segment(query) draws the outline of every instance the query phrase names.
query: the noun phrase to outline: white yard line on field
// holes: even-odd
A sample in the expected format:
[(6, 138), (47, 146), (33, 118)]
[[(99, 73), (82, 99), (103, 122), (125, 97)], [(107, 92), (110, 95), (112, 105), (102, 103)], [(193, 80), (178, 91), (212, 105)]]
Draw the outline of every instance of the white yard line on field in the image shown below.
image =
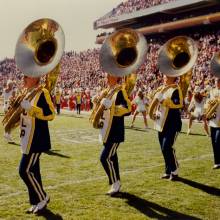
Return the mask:
[[(54, 133), (56, 134), (53, 136), (57, 137), (52, 139), (56, 140), (54, 139), (58, 138), (60, 142), (61, 141), (67, 143), (73, 143), (77, 144), (88, 143), (98, 143), (98, 135), (91, 132), (91, 135), (88, 135), (88, 130), (86, 129), (68, 129), (66, 130), (56, 130)], [(73, 134), (74, 138), (72, 138), (68, 135)]]

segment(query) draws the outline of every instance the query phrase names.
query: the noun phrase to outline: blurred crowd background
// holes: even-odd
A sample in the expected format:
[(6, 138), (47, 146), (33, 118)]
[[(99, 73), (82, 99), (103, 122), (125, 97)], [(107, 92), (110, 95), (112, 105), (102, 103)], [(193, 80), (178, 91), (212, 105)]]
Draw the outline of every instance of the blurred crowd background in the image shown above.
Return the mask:
[[(70, 107), (69, 100), (74, 100), (71, 102), (76, 103), (76, 92), (81, 93), (82, 99), (82, 104), (85, 105), (91, 100), (93, 96), (105, 86), (105, 75), (99, 62), (99, 48), (92, 48), (81, 52), (69, 51), (64, 53), (61, 62), (61, 73), (57, 85), (57, 90), (61, 91), (61, 107)], [(189, 91), (193, 91), (196, 86), (200, 88), (204, 93), (214, 85), (214, 79), (210, 71), (209, 64), (214, 53), (220, 49), (220, 33), (217, 28), (209, 28), (205, 29), (204, 28), (185, 31), (183, 34), (193, 38), (197, 42), (199, 50), (199, 54), (197, 62), (193, 70), (193, 77), (190, 83)], [(145, 62), (137, 72), (138, 76), (137, 83), (131, 96), (135, 97), (136, 92), (140, 90), (147, 94), (152, 93), (157, 87), (161, 85), (162, 79), (162, 75), (158, 69), (158, 52), (161, 47), (169, 38), (174, 36), (160, 34), (162, 35), (147, 37), (148, 47), (148, 52)], [(6, 58), (0, 62), (0, 92), (1, 94), (8, 81), (6, 80), (11, 79), (14, 83), (15, 89), (21, 87), (22, 79), (22, 74), (16, 66), (14, 58)], [(116, 16), (140, 10), (153, 6), (173, 1), (171, 0), (129, 0), (120, 4), (109, 13), (108, 16)], [(192, 16), (188, 14), (189, 17)]]

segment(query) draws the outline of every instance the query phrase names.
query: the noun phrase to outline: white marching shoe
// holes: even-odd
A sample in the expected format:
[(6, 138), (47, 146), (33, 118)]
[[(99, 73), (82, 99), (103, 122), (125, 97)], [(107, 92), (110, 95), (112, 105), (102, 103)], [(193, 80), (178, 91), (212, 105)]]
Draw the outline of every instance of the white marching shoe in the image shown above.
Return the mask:
[(9, 133), (5, 133), (4, 136), (4, 137), (7, 141), (8, 143), (12, 143), (13, 141), (12, 137), (11, 136)]
[(112, 184), (110, 189), (107, 193), (107, 195), (113, 196), (114, 195), (120, 191), (121, 185), (119, 180), (117, 181), (116, 182)]
[(27, 214), (34, 213), (32, 212), (36, 209), (37, 205), (32, 205), (26, 212)]
[(34, 214), (36, 214), (40, 212), (41, 211), (46, 208), (47, 205), (50, 201), (50, 199), (48, 195), (47, 194), (46, 198), (38, 203), (33, 211)]
[(213, 167), (213, 169), (219, 169), (220, 168), (220, 164), (215, 164)]

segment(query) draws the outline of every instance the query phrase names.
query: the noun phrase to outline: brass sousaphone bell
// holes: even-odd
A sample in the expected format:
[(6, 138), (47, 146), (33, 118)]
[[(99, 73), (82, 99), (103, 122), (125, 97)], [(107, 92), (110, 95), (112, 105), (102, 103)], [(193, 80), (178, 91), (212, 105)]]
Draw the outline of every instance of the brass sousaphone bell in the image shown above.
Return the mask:
[(9, 109), (5, 115), (2, 121), (5, 131), (5, 132), (9, 132), (13, 129), (19, 124), (20, 116), (23, 110), (20, 105), (23, 99), (31, 101), (40, 89), (44, 87), (50, 92), (54, 89), (60, 70), (60, 62), (64, 49), (65, 42), (64, 33), (60, 25), (56, 21), (47, 18), (43, 18), (33, 22), (26, 27), (19, 37), (16, 45), (15, 54), (15, 60), (18, 67), (26, 76), (33, 77), (40, 77), (46, 75), (45, 85), (44, 83), (37, 88), (35, 88), (30, 91), (26, 88), (22, 89), (12, 102), (10, 104)]
[(122, 77), (130, 74), (137, 71), (146, 58), (147, 50), (147, 44), (144, 36), (140, 33), (132, 29), (125, 28), (127, 29), (122, 29), (117, 31), (113, 33), (106, 39), (101, 48), (100, 53), (100, 64), (105, 72), (115, 76)]
[(184, 36), (177, 36), (167, 41), (161, 48), (159, 52), (158, 61), (159, 70), (164, 74), (171, 77), (177, 77), (187, 73), (191, 70), (197, 59), (198, 55), (198, 49), (196, 44), (194, 40), (188, 37)]
[(54, 69), (59, 63), (63, 53), (64, 49), (65, 42), (64, 33), (60, 25), (56, 21), (47, 18), (43, 18), (35, 21), (26, 27), (19, 37), (16, 45), (15, 56), (15, 60), (17, 65), (22, 72), (26, 75), (32, 77), (39, 77), (46, 74), (50, 71)]

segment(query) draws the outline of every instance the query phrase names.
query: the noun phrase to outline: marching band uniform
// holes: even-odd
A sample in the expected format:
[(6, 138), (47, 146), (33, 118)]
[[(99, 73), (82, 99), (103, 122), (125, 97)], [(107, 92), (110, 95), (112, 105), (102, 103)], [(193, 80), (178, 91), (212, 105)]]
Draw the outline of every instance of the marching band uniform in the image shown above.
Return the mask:
[(53, 120), (55, 113), (54, 107), (49, 93), (47, 89), (44, 88), (37, 92), (37, 93), (31, 102), (24, 100), (21, 103), (21, 107), (26, 111), (21, 114), (20, 126), (21, 130), (20, 136), (21, 140), (21, 145), (22, 157), (20, 162), (19, 173), (21, 177), (28, 188), (30, 204), (33, 206), (28, 210), (29, 214), (30, 212), (36, 213), (45, 207), (49, 201), (49, 198), (43, 188), (40, 171), (40, 157), (42, 152), (48, 151), (51, 147), (49, 130), (48, 125), (48, 121)]
[(192, 113), (192, 116), (199, 119), (200, 118), (201, 118), (204, 112), (204, 107), (205, 101), (204, 97), (199, 103), (195, 98), (195, 95), (193, 95), (193, 97), (189, 106), (189, 110), (191, 110), (193, 107), (194, 109)]
[(81, 107), (82, 101), (82, 97), (81, 92), (78, 91), (76, 94), (76, 106), (77, 114), (80, 114)]
[[(5, 113), (8, 111), (10, 100), (15, 94), (15, 90), (13, 88), (13, 82), (10, 80), (8, 80), (7, 85), (7, 89), (6, 87), (3, 91), (4, 104), (3, 108)], [(5, 131), (4, 135), (5, 139), (9, 142), (7, 143), (13, 143), (13, 140), (10, 133), (8, 132), (6, 133)]]
[(187, 92), (187, 94), (185, 98), (184, 99), (183, 113), (182, 111), (183, 115), (184, 113), (184, 118), (188, 118), (190, 115), (189, 110), (189, 106), (192, 100), (193, 95), (191, 89), (188, 89)]
[[(215, 111), (215, 117), (209, 120), (208, 123), (210, 127), (211, 134), (211, 138), (213, 150), (214, 156), (214, 165), (213, 169), (217, 169), (220, 168), (220, 105), (219, 103)], [(210, 97), (209, 101), (220, 97), (220, 87), (218, 88), (212, 89), (210, 92)]]
[(12, 89), (9, 91), (8, 92), (5, 88), (3, 91), (4, 104), (3, 109), (4, 107), (4, 112), (7, 112), (9, 107), (10, 98), (13, 96), (14, 90)]
[(195, 88), (195, 93), (192, 98), (192, 99), (188, 108), (188, 111), (191, 112), (190, 114), (188, 128), (187, 134), (189, 135), (191, 131), (191, 128), (193, 119), (203, 120), (204, 125), (204, 129), (207, 135), (209, 135), (208, 126), (206, 121), (203, 116), (204, 114), (204, 108), (206, 100), (206, 98), (199, 90), (199, 88)]
[(111, 184), (111, 189), (107, 194), (112, 195), (116, 193), (120, 190), (120, 180), (119, 167), (117, 153), (117, 149), (120, 143), (124, 141), (124, 116), (130, 114), (131, 110), (131, 104), (126, 91), (122, 87), (122, 89), (115, 91), (115, 92), (111, 99), (102, 99), (102, 103), (105, 107), (103, 115), (103, 127), (100, 132), (100, 141), (103, 142), (104, 148), (101, 154), (100, 160), (109, 179), (109, 184)]
[(146, 114), (147, 110), (146, 112), (146, 106), (148, 103), (147, 99), (145, 98), (143, 93), (140, 90), (135, 98), (132, 102), (133, 103), (135, 103), (137, 107), (135, 113), (134, 113), (131, 125), (131, 127), (134, 127), (134, 122), (138, 113), (142, 113), (144, 121), (145, 126), (146, 130), (148, 127)]
[[(180, 88), (176, 83), (171, 85), (163, 86), (159, 88), (155, 95), (155, 96), (159, 101), (156, 112), (156, 117), (154, 127), (158, 132), (158, 136), (165, 163), (165, 174), (161, 177), (173, 180), (178, 174), (178, 164), (173, 146), (178, 133), (181, 131), (182, 123), (181, 118), (181, 114), (180, 110), (183, 106), (183, 99), (182, 92)], [(168, 88), (165, 92), (161, 92), (162, 90)]]
[(61, 102), (61, 98), (62, 92), (61, 88), (57, 88), (55, 91), (55, 101), (57, 113), (59, 115), (60, 114)]

